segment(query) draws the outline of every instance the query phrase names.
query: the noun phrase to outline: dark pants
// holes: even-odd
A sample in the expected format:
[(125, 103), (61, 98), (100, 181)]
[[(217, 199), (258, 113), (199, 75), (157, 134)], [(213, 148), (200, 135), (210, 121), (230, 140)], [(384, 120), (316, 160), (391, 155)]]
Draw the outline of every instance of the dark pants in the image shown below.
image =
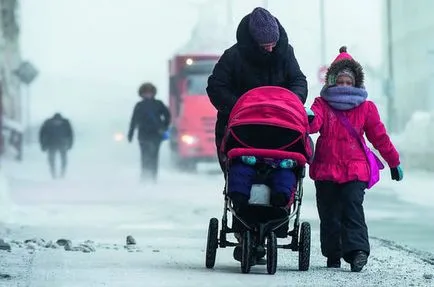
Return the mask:
[(328, 181), (315, 181), (316, 190), (317, 206), (320, 219), (320, 233), (321, 249), (323, 256), (334, 259), (343, 257), (345, 261), (350, 262), (354, 251), (365, 251), (369, 256), (370, 248), (368, 236), (368, 229), (365, 220), (363, 205), (366, 183), (357, 181), (340, 184)]
[(63, 147), (58, 147), (60, 148), (49, 148), (48, 151), (48, 161), (50, 169), (51, 174), (53, 178), (56, 178), (58, 174), (57, 175), (56, 162), (56, 154), (60, 154), (60, 160), (61, 164), (60, 177), (64, 177), (66, 171), (67, 163), (67, 148)]
[(139, 141), (140, 150), (141, 154), (141, 173), (142, 179), (149, 178), (156, 180), (158, 172), (159, 151), (161, 143), (160, 138), (150, 138), (148, 139), (144, 139)]
[(295, 174), (292, 170), (289, 169), (271, 168), (265, 178), (259, 177), (258, 179), (258, 167), (249, 165), (242, 163), (240, 159), (235, 159), (230, 166), (227, 180), (228, 192), (229, 196), (235, 193), (242, 193), (248, 201), (251, 195), (251, 189), (253, 184), (264, 184), (271, 188), (271, 205), (279, 207), (283, 207), (288, 204), (297, 181)]

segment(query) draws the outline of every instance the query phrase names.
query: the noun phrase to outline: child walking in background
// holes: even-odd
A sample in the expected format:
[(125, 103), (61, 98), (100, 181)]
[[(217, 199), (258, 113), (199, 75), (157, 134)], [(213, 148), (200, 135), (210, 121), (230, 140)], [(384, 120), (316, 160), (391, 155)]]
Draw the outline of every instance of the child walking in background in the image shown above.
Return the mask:
[(315, 182), (318, 213), (320, 218), (320, 237), (322, 254), (327, 258), (327, 268), (340, 268), (342, 258), (351, 265), (351, 271), (360, 272), (367, 263), (370, 250), (368, 235), (368, 230), (365, 220), (363, 205), (365, 189), (369, 188), (379, 180), (379, 171), (383, 166), (365, 144), (364, 134), (378, 151), (390, 167), (392, 179), (399, 181), (403, 179), (403, 171), (400, 165), (399, 154), (392, 143), (380, 118), (376, 105), (372, 102), (367, 100), (368, 94), (364, 87), (364, 76), (362, 66), (347, 53), (346, 47), (341, 47), (340, 53), (328, 69), (326, 76), (326, 83), (321, 91), (321, 95), (315, 99), (311, 109), (315, 116), (310, 125), (310, 133), (320, 133), (316, 146), (316, 151), (310, 170), (310, 176)]

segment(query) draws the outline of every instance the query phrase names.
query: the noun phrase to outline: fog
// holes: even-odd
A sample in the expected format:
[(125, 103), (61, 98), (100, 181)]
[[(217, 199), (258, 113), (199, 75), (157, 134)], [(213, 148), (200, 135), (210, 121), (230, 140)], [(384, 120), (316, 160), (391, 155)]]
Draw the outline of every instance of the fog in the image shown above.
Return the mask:
[[(336, 57), (341, 46), (347, 46), (349, 52), (364, 68), (369, 99), (375, 102), (400, 155), (405, 172), (404, 182), (391, 181), (389, 167), (382, 171), (380, 184), (366, 193), (364, 207), (371, 238), (372, 252), (366, 271), (359, 278), (326, 270), (319, 246), (319, 223), (313, 181), (305, 178), (302, 219), (312, 224), (311, 271), (296, 273), (298, 255), (291, 251), (279, 253), (279, 267), (273, 283), (283, 285), (291, 281), (298, 286), (314, 281), (321, 286), (360, 286), (423, 285), (432, 283), (434, 220), (433, 214), (434, 160), (434, 107), (429, 105), (431, 72), (429, 64), (411, 61), (410, 52), (426, 53), (430, 48), (422, 33), (432, 38), (434, 24), (422, 11), (420, 3), (397, 1), (393, 9), (392, 55), (388, 54), (388, 41), (385, 1), (371, 0), (324, 0), (325, 41), (321, 42), (320, 0), (291, 1), (285, 0), (256, 1), (234, 0), (20, 0), (18, 16), (20, 27), (18, 54), (22, 60), (30, 61), (40, 72), (28, 88), (24, 85), (5, 96), (23, 100), (19, 107), (23, 116), (14, 120), (31, 134), (25, 134), (21, 161), (15, 158), (16, 151), (10, 144), (9, 131), (5, 132), (6, 151), (0, 158), (0, 238), (12, 245), (12, 252), (2, 254), (0, 241), (0, 274), (16, 286), (103, 286), (143, 286), (144, 281), (153, 286), (226, 286), (230, 281), (233, 286), (263, 286), (271, 283), (267, 276), (240, 276), (238, 262), (234, 262), (231, 250), (218, 251), (215, 272), (207, 273), (203, 263), (209, 217), (222, 217), (224, 179), (216, 160), (200, 163), (197, 169), (177, 168), (169, 140), (162, 143), (160, 155), (160, 170), (156, 184), (140, 180), (139, 146), (136, 139), (130, 144), (125, 138), (134, 106), (139, 101), (138, 88), (144, 82), (152, 82), (157, 88), (157, 97), (169, 106), (170, 75), (169, 60), (179, 54), (220, 54), (236, 42), (236, 30), (241, 19), (256, 7), (266, 5), (285, 28), (301, 68), (308, 80), (309, 94), (305, 107), (310, 105), (322, 88), (318, 70), (323, 65), (329, 65)], [(75, 134), (74, 145), (69, 154), (66, 178), (53, 180), (50, 176), (46, 154), (40, 150), (38, 134), (43, 122), (57, 111), (70, 120)], [(66, 237), (78, 251), (89, 247), (82, 254), (70, 255), (63, 247), (47, 245), (47, 241), (55, 240)], [(403, 32), (403, 16), (408, 9), (413, 15), (425, 15), (413, 24), (420, 33), (411, 34), (411, 28)], [(135, 235), (137, 247), (124, 246), (126, 235)], [(395, 114), (391, 117), (387, 91), (392, 91)], [(190, 102), (193, 109), (204, 110), (197, 99)], [(388, 63), (393, 59), (392, 80)], [(410, 71), (421, 77), (416, 83)], [(412, 36), (420, 39), (411, 46)], [(416, 103), (420, 90), (424, 96)], [(210, 148), (215, 154), (214, 139)], [(11, 106), (5, 105), (5, 116)], [(325, 63), (320, 58), (324, 51)]]
[[(22, 29), (21, 44), (23, 57), (34, 62), (42, 73), (31, 88), (32, 108), (32, 120), (40, 121), (56, 110), (60, 110), (76, 121), (94, 120), (95, 109), (112, 107), (107, 103), (123, 104), (126, 110), (136, 101), (136, 89), (143, 80), (157, 83), (160, 98), (167, 101), (168, 85), (168, 59), (178, 50), (188, 45), (190, 41), (206, 41), (210, 33), (200, 35), (199, 39), (189, 39), (200, 12), (206, 14), (207, 22), (199, 24), (207, 28), (202, 31), (211, 31), (223, 29), (219, 24), (227, 20), (225, 0), (218, 5), (216, 10), (195, 4), (205, 1), (168, 1), (129, 0), (121, 2), (113, 0), (88, 1), (44, 0), (36, 1), (22, 1), (21, 8)], [(327, 36), (326, 49), (327, 61), (332, 62), (340, 46), (347, 45), (357, 60), (376, 69), (381, 69), (384, 65), (382, 52), (381, 5), (375, 0), (361, 2), (329, 0), (325, 6)], [(286, 29), (301, 66), (308, 78), (311, 88), (310, 98), (315, 97), (319, 90), (317, 72), (320, 65), (320, 54), (319, 3), (315, 0), (293, 2), (274, 0), (269, 2), (269, 10), (276, 15)], [(233, 1), (233, 28), (229, 37), (233, 42), (239, 20), (262, 1)], [(368, 78), (367, 85), (376, 87), (375, 79)], [(84, 102), (93, 104), (81, 109)], [(374, 96), (381, 99), (380, 90)], [(106, 120), (113, 120), (113, 115)], [(369, 22), (365, 20), (369, 14)]]

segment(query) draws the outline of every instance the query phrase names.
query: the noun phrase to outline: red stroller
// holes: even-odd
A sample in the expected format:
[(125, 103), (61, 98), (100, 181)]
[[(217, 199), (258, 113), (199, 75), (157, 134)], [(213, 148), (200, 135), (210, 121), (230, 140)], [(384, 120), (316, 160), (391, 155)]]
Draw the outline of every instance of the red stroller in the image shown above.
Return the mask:
[[(227, 179), (224, 192), (224, 211), (220, 233), (217, 218), (210, 219), (208, 233), (206, 253), (206, 268), (214, 268), (217, 248), (233, 247), (240, 246), (242, 250), (241, 263), (241, 271), (248, 274), (255, 263), (255, 254), (266, 254), (267, 273), (272, 274), (276, 273), (278, 248), (288, 249), (299, 252), (299, 270), (304, 271), (309, 270), (311, 229), (309, 222), (303, 222), (300, 226), (300, 210), (303, 194), (303, 179), (305, 175), (305, 166), (314, 153), (308, 133), (308, 119), (303, 105), (296, 95), (290, 91), (283, 88), (271, 86), (266, 86), (253, 89), (245, 93), (237, 102), (230, 115), (227, 130), (224, 137), (220, 151), (226, 163), (226, 179), (228, 178), (228, 171), (232, 161), (242, 156), (250, 156), (280, 159), (292, 159), (298, 163), (294, 170), (297, 180), (296, 188), (291, 201), (287, 207), (272, 207), (269, 202), (249, 204), (248, 208), (253, 216), (248, 220), (236, 213), (228, 193), (228, 183)], [(227, 240), (227, 234), (237, 232), (228, 227), (228, 210), (243, 226), (240, 243), (235, 243)], [(277, 245), (277, 238), (287, 238), (291, 237), (289, 244)], [(258, 177), (266, 176), (267, 172), (262, 169), (258, 169)], [(293, 230), (289, 230), (289, 221), (294, 218)], [(270, 192), (263, 188), (262, 193)]]

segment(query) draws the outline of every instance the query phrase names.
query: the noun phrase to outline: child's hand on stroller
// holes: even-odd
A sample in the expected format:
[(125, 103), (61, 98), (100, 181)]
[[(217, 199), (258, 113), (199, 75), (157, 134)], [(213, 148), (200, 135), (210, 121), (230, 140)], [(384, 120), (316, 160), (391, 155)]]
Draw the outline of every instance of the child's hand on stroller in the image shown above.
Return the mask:
[(401, 181), (403, 178), (403, 170), (400, 165), (396, 167), (390, 169), (391, 171), (391, 176), (392, 180)]
[(309, 123), (311, 123), (313, 120), (315, 116), (314, 112), (309, 108), (306, 108), (305, 106), (306, 115), (307, 113)]

